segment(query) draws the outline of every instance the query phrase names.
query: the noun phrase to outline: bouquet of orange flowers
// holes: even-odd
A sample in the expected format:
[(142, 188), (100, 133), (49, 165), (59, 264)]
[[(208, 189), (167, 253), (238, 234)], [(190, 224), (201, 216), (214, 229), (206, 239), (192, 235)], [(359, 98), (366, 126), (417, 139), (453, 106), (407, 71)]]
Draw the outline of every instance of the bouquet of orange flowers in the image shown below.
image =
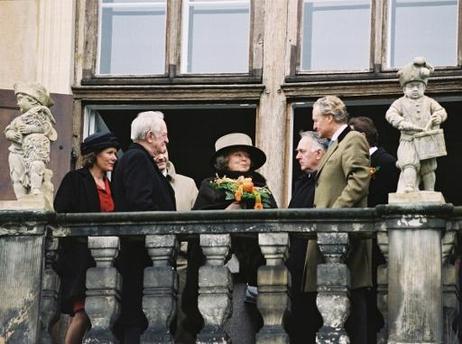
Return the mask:
[(254, 203), (254, 209), (259, 209), (268, 208), (271, 206), (270, 199), (271, 191), (266, 187), (255, 187), (251, 178), (246, 178), (242, 176), (236, 179), (227, 178), (225, 175), (222, 179), (218, 177), (213, 181), (211, 183), (214, 188), (225, 192), (226, 196), (225, 200), (230, 200), (249, 203), (253, 201)]

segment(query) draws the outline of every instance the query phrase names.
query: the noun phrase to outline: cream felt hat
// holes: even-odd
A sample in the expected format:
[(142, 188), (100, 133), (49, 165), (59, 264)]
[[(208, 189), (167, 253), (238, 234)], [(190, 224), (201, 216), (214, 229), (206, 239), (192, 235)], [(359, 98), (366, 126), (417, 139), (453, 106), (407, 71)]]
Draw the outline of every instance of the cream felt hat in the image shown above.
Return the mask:
[(251, 138), (247, 135), (242, 133), (231, 133), (223, 136), (216, 140), (215, 144), (215, 148), (216, 152), (212, 157), (210, 163), (214, 167), (218, 156), (225, 156), (229, 151), (237, 149), (241, 149), (249, 153), (252, 164), (252, 169), (257, 169), (261, 167), (266, 161), (266, 156), (264, 152), (257, 147), (253, 146)]

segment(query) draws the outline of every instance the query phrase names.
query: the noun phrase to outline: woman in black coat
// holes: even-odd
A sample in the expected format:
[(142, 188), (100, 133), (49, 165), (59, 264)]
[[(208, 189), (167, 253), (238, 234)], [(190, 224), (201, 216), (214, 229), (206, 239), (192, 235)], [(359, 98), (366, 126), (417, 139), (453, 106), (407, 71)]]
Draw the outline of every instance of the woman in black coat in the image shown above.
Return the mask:
[[(115, 207), (108, 178), (105, 173), (112, 171), (117, 158), (116, 154), (120, 144), (112, 133), (96, 133), (86, 138), (81, 145), (81, 150), (84, 168), (68, 172), (63, 179), (55, 197), (54, 206), (56, 212), (65, 213), (106, 212), (114, 211)], [(90, 267), (95, 265), (87, 246), (87, 239), (65, 238), (60, 241), (59, 257), (56, 268), (61, 278), (61, 304), (62, 312), (71, 315), (71, 320), (65, 338), (65, 344), (81, 343), (86, 330), (90, 327), (90, 321), (84, 309), (85, 295), (85, 286), (86, 270)]]
[[(240, 177), (251, 178), (254, 186), (259, 187), (267, 187), (265, 178), (255, 170), (259, 168), (265, 163), (266, 159), (265, 153), (252, 145), (251, 137), (241, 133), (231, 133), (223, 136), (216, 141), (215, 145), (216, 151), (210, 162), (216, 171), (217, 176), (221, 178), (225, 176), (232, 179), (236, 179)], [(240, 271), (243, 277), (250, 287), (247, 291), (247, 301), (255, 301), (257, 280), (257, 268), (265, 263), (256, 238), (232, 236), (232, 249), (239, 261)], [(245, 202), (226, 199), (226, 192), (213, 186), (214, 178), (207, 178), (201, 184), (197, 198), (193, 209), (198, 210), (222, 209), (226, 210), (239, 209), (253, 209), (256, 204), (253, 200)], [(276, 208), (277, 204), (270, 192), (269, 199), (262, 204), (266, 208)]]

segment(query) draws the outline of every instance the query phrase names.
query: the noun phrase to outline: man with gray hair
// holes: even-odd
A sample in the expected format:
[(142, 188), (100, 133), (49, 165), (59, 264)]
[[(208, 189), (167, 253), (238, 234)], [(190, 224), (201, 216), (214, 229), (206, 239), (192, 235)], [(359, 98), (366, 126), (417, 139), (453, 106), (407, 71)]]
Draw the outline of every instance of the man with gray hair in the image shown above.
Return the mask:
[[(348, 125), (349, 116), (344, 102), (338, 97), (330, 95), (318, 99), (314, 104), (312, 112), (313, 127), (320, 136), (331, 140), (330, 146), (319, 164), (316, 180), (314, 203), (316, 208), (362, 208), (367, 206), (367, 198), (370, 176), (369, 146), (364, 135), (351, 129)], [(372, 285), (371, 257), (372, 253), (372, 241), (350, 235), (350, 252), (346, 260), (351, 272), (351, 288), (350, 292), (351, 308), (351, 314), (345, 325), (346, 329), (350, 336), (351, 342), (357, 344), (367, 344), (367, 320), (366, 297), (367, 291)], [(305, 291), (316, 291), (317, 284), (315, 267), (320, 258), (317, 247), (310, 242), (308, 245), (305, 269)]]
[(328, 141), (320, 137), (316, 132), (311, 131), (300, 132), (300, 137), (301, 137), (296, 150), (296, 160), (299, 162), (300, 168), (303, 173), (301, 177), (296, 181), (289, 208), (312, 208), (314, 199), (314, 176), (319, 164), (327, 149)]
[[(322, 319), (316, 307), (316, 293), (312, 292), (302, 292), (302, 279), (307, 245), (308, 239), (292, 236), (290, 238), (290, 254), (287, 262), (287, 266), (290, 271), (292, 279), (291, 289), (292, 299), (292, 305), (291, 320), (288, 326), (288, 331), (291, 343), (297, 344), (314, 342), (316, 331), (322, 324)], [(315, 188), (315, 177), (318, 166), (327, 149), (328, 140), (321, 138), (316, 132), (310, 131), (300, 132), (300, 139), (296, 149), (296, 159), (299, 163), (302, 174), (295, 182), (292, 198), (289, 204), (289, 208), (313, 208)]]
[[(147, 111), (138, 114), (131, 124), (131, 138), (133, 142), (124, 153), (114, 171), (112, 180), (113, 192), (117, 211), (176, 211), (174, 192), (170, 184), (160, 171), (155, 162), (155, 157), (166, 152), (168, 140), (167, 127), (161, 112)], [(143, 272), (145, 267), (152, 264), (142, 241), (134, 241), (122, 240), (118, 263), (118, 267), (124, 281), (123, 285), (120, 317), (116, 326), (116, 331), (121, 343), (138, 343), (141, 333), (147, 328), (147, 321), (142, 309)]]

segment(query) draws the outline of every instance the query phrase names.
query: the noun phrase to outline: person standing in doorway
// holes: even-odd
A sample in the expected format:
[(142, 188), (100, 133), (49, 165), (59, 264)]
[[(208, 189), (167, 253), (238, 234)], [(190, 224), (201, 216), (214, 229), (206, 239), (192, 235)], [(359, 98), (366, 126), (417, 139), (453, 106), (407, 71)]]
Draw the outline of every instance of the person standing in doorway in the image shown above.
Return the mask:
[[(157, 167), (155, 160), (156, 155), (165, 153), (169, 141), (166, 123), (161, 112), (148, 111), (139, 113), (131, 125), (131, 138), (133, 142), (125, 152), (115, 169), (113, 176), (113, 190), (118, 212), (135, 211), (176, 211), (174, 192), (170, 184)], [(140, 336), (147, 327), (147, 320), (142, 310), (143, 278), (144, 268), (152, 264), (144, 246), (144, 241), (138, 241), (122, 240), (118, 263), (118, 267), (124, 281), (122, 291), (121, 314), (116, 326), (116, 332), (122, 343), (129, 344), (139, 342)]]
[[(82, 168), (68, 172), (64, 177), (56, 194), (54, 206), (57, 213), (113, 212), (115, 207), (111, 191), (110, 183), (106, 175), (107, 172), (111, 172), (117, 159), (116, 153), (119, 148), (119, 143), (116, 137), (111, 133), (96, 133), (87, 137), (81, 144)], [(89, 251), (86, 239), (70, 238), (62, 238), (60, 242), (59, 257), (55, 268), (61, 278), (61, 308), (63, 313), (72, 315), (65, 337), (65, 344), (74, 344), (81, 343), (85, 333), (90, 327), (90, 320), (85, 310), (85, 292), (86, 272), (88, 268), (96, 265)]]
[[(316, 332), (322, 324), (322, 318), (316, 306), (316, 292), (302, 292), (302, 279), (308, 239), (290, 236), (289, 258), (286, 264), (291, 274), (292, 279), (291, 290), (292, 297), (291, 318), (288, 328), (291, 343), (296, 344), (314, 343)], [(296, 159), (299, 163), (302, 174), (296, 181), (292, 198), (289, 204), (289, 208), (313, 208), (315, 189), (315, 177), (319, 164), (327, 149), (328, 141), (319, 137), (319, 135), (315, 132), (310, 131), (300, 132), (300, 139), (296, 149)]]
[[(326, 96), (317, 100), (313, 106), (312, 117), (314, 130), (323, 138), (331, 140), (329, 147), (319, 165), (316, 180), (314, 203), (315, 208), (343, 208), (366, 207), (370, 176), (369, 147), (364, 135), (350, 129), (348, 125), (348, 113), (345, 105), (341, 99), (335, 96)], [(350, 238), (350, 254), (346, 262), (351, 270), (351, 314), (346, 326), (352, 342), (356, 344), (367, 344), (367, 318), (366, 295), (367, 289), (372, 286), (371, 266), (372, 244), (371, 239)], [(309, 292), (316, 291), (316, 269), (309, 269), (317, 264), (319, 257), (317, 245), (308, 245), (305, 267), (305, 291)]]

